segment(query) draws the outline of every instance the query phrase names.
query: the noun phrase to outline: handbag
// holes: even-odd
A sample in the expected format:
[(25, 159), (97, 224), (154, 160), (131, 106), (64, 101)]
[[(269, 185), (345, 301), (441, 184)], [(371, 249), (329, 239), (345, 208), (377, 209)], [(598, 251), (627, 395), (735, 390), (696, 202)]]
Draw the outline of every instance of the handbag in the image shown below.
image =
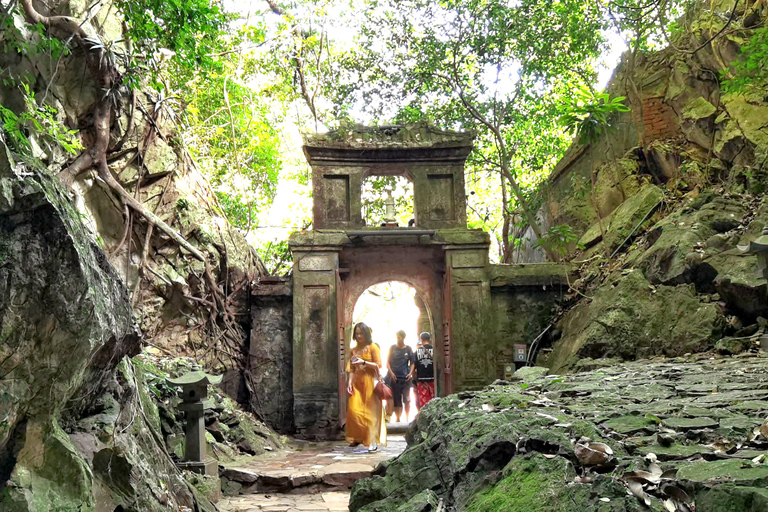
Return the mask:
[(374, 395), (379, 399), (383, 400), (387, 400), (392, 399), (393, 395), (392, 390), (386, 384), (383, 380), (379, 379), (374, 388)]

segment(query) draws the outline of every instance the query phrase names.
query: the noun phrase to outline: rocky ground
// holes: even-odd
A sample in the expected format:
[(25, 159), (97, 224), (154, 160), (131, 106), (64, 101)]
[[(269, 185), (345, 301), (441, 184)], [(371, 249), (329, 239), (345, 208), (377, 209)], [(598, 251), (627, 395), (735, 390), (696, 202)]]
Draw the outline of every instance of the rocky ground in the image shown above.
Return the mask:
[(732, 357), (709, 354), (668, 359), (651, 359), (600, 368), (601, 361), (592, 361), (593, 371), (567, 376), (546, 375), (545, 368), (526, 368), (518, 372), (512, 382), (500, 381), (482, 391), (461, 393), (431, 402), (420, 414), (408, 434), (408, 449), (397, 458), (379, 465), (373, 477), (358, 481), (352, 491), (349, 510), (366, 512), (450, 510), (463, 511), (600, 511), (607, 512), (653, 510), (712, 512), (768, 510), (768, 421), (768, 355), (746, 353)]
[(310, 442), (295, 440), (289, 442), (284, 450), (270, 452), (258, 457), (244, 457), (220, 465), (221, 488), (226, 497), (216, 504), (223, 512), (250, 512), (263, 511), (278, 512), (348, 510), (349, 490), (357, 479), (370, 477), (377, 465), (399, 455), (405, 448), (405, 441), (402, 435), (389, 435), (387, 446), (380, 446), (378, 452), (364, 454), (362, 449), (349, 447), (343, 442)]

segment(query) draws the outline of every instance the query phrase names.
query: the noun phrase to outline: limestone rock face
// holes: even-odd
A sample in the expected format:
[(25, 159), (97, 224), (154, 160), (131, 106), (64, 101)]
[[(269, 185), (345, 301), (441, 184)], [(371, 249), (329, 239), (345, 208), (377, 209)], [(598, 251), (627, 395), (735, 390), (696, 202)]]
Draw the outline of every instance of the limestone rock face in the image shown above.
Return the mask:
[(82, 408), (124, 355), (137, 353), (139, 349), (139, 333), (133, 321), (125, 288), (100, 249), (85, 232), (77, 214), (53, 179), (43, 173), (29, 172), (23, 175), (11, 163), (7, 154), (1, 154), (5, 160), (0, 168), (0, 317), (0, 366), (3, 420), (0, 424), (0, 447), (6, 448), (12, 432), (26, 422), (59, 414), (69, 401), (69, 407)]
[(700, 352), (709, 349), (719, 337), (723, 323), (723, 314), (717, 304), (700, 302), (692, 285), (670, 286), (655, 286), (648, 282), (640, 270), (631, 270), (598, 288), (591, 302), (583, 302), (569, 312), (559, 324), (564, 335), (554, 346), (554, 350), (550, 356), (538, 359), (538, 364), (547, 365), (554, 374), (570, 368), (581, 358), (617, 357), (623, 359), (633, 359), (655, 355), (677, 356), (692, 352)]
[(0, 148), (0, 361), (0, 480), (6, 484), (0, 494), (1, 511), (82, 510), (123, 510), (162, 511), (181, 506), (206, 508), (205, 501), (196, 498), (164, 448), (162, 440), (147, 420), (147, 404), (140, 401), (141, 385), (126, 357), (140, 350), (140, 335), (133, 318), (126, 289), (99, 246), (89, 236), (78, 215), (53, 176), (13, 165), (4, 146)]

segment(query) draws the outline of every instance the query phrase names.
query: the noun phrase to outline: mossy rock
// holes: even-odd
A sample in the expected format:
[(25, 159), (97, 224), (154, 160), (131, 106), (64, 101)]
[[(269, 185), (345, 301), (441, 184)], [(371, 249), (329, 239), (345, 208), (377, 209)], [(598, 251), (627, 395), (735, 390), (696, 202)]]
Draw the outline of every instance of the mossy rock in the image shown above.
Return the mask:
[(700, 302), (693, 286), (652, 286), (639, 270), (629, 270), (605, 282), (595, 293), (591, 302), (581, 304), (569, 312), (560, 323), (563, 335), (548, 358), (540, 360), (537, 364), (546, 364), (553, 373), (561, 373), (574, 367), (579, 359), (614, 357), (629, 360), (657, 355), (678, 356), (690, 352), (702, 352), (710, 348), (719, 337), (724, 323), (722, 313), (717, 305)]
[(576, 475), (571, 464), (565, 459), (558, 457), (549, 459), (537, 453), (530, 456), (516, 457), (504, 468), (503, 477), (498, 483), (474, 495), (470, 501), (459, 509), (468, 512), (579, 512), (587, 510), (601, 512), (638, 511), (642, 509), (636, 499), (627, 495), (624, 485), (609, 478), (599, 478), (594, 486), (579, 485), (565, 486), (565, 482), (572, 482)]
[(768, 510), (768, 490), (761, 487), (753, 487), (726, 485), (721, 485), (713, 488), (704, 490), (695, 495), (696, 512), (762, 512)]

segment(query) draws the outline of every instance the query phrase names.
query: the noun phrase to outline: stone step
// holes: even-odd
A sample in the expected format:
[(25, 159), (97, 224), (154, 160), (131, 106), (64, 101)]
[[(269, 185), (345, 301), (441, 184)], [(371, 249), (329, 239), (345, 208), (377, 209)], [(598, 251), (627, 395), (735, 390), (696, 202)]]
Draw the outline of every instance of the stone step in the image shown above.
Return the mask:
[(268, 474), (261, 474), (241, 469), (220, 467), (220, 474), (222, 489), (225, 495), (264, 493), (290, 493), (299, 489), (303, 492), (321, 493), (331, 490), (349, 490), (357, 479), (370, 477), (375, 469), (372, 465), (364, 463), (334, 463), (325, 468), (312, 471), (279, 471)]
[(349, 491), (356, 480), (371, 476), (379, 463), (399, 455), (406, 446), (403, 436), (390, 435), (388, 439), (388, 446), (383, 446), (375, 453), (362, 453), (347, 446), (343, 443), (297, 443), (284, 452), (272, 453), (265, 457), (256, 457), (219, 467), (219, 472), (223, 494), (229, 496), (248, 494), (279, 493), (288, 494), (293, 493), (312, 494), (333, 491)]

